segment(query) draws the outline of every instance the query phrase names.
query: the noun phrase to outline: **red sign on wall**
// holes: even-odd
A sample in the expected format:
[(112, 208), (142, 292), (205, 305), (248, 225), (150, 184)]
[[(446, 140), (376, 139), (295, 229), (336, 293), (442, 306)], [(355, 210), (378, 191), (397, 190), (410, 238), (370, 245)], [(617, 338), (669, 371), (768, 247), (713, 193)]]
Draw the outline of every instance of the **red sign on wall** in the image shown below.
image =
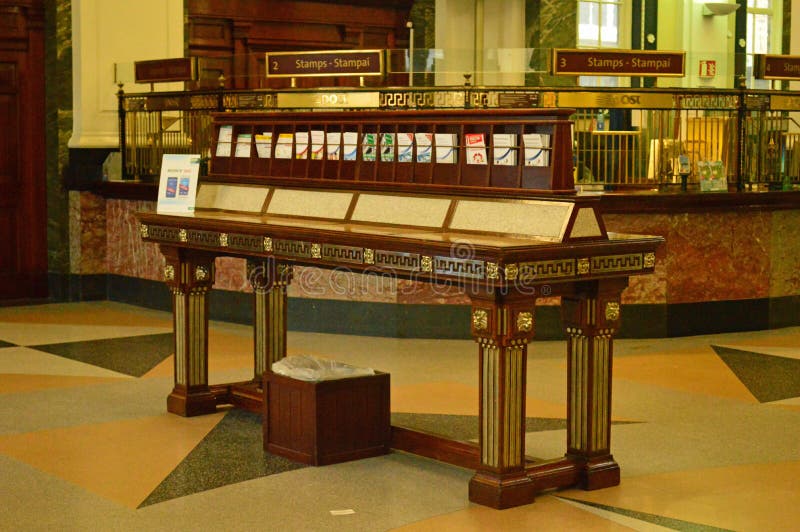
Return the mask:
[(681, 77), (685, 75), (685, 52), (657, 51), (631, 51), (617, 50), (553, 49), (552, 72), (556, 75), (630, 76), (658, 76)]

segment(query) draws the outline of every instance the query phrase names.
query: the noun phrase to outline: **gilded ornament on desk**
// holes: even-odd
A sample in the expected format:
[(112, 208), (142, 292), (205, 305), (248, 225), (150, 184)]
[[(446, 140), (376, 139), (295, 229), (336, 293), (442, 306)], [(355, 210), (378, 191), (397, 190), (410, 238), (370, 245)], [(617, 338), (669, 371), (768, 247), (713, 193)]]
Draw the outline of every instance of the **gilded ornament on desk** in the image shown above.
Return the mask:
[(263, 243), (263, 247), (265, 252), (272, 252), (273, 250), (273, 243), (271, 238), (269, 237), (264, 237)]
[(184, 229), (180, 229), (179, 232), (179, 241), (182, 242), (187, 242), (188, 240), (188, 234), (186, 230)]
[(643, 260), (645, 269), (646, 268), (653, 268), (655, 265), (656, 260), (655, 255), (655, 253), (651, 252), (649, 252), (644, 254), (644, 260)]
[(197, 266), (195, 270), (195, 280), (200, 281), (204, 281), (208, 279), (209, 275), (209, 269), (204, 266)]
[(175, 276), (175, 271), (173, 266), (171, 265), (166, 265), (164, 268), (164, 278), (169, 281), (170, 281), (174, 280)]
[(607, 321), (617, 321), (620, 316), (620, 304), (617, 302), (607, 302), (605, 308), (605, 317)]
[(320, 244), (311, 244), (311, 254), (312, 258), (316, 259), (320, 259), (321, 257), (321, 248)]
[(510, 264), (505, 267), (505, 276), (506, 280), (516, 280), (518, 276), (519, 272), (518, 265), (516, 264)]
[(483, 331), (488, 329), (488, 314), (486, 310), (480, 309), (474, 309), (472, 316), (472, 322), (474, 330), (479, 331)]
[(220, 233), (219, 238), (219, 242), (221, 247), (228, 247), (228, 237), (227, 233)]
[(363, 259), (364, 263), (369, 264), (374, 264), (374, 250), (369, 248), (364, 248), (363, 255)]
[(590, 262), (589, 258), (582, 258), (577, 260), (577, 271), (579, 275), (587, 275), (590, 271)]
[(486, 262), (486, 275), (488, 279), (499, 279), (499, 268), (497, 263), (491, 262)]
[(531, 312), (519, 312), (517, 315), (516, 326), (518, 332), (528, 332), (532, 331), (533, 327), (533, 316)]
[(145, 224), (141, 224), (140, 227), (140, 233), (142, 238), (148, 238), (149, 234), (149, 229), (147, 225)]
[(432, 270), (432, 257), (428, 256), (422, 256), (421, 261), (421, 267), (422, 271), (427, 272), (431, 272)]

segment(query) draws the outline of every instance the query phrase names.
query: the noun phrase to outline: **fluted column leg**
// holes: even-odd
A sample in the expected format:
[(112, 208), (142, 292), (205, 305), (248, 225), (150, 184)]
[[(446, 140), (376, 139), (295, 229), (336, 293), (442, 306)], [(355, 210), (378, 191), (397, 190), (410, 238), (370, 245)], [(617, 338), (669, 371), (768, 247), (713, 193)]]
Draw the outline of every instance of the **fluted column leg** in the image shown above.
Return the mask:
[(580, 283), (573, 294), (562, 296), (562, 316), (568, 343), (568, 369), (567, 456), (581, 464), (580, 483), (587, 489), (596, 489), (619, 484), (620, 470), (610, 451), (613, 336), (618, 330), (620, 322), (620, 296), (627, 283), (627, 279), (610, 280)]
[(292, 279), (292, 265), (277, 262), (271, 259), (263, 260), (247, 260), (248, 276), (254, 290), (254, 380), (260, 383), (265, 371), (275, 362), (286, 356), (286, 340), (287, 288)]
[(169, 412), (185, 416), (192, 416), (210, 413), (216, 411), (216, 401), (208, 386), (208, 293), (214, 282), (214, 256), (206, 253), (191, 253), (184, 249), (162, 246), (161, 250), (166, 260), (164, 276), (172, 294), (173, 308), (174, 345), (175, 349), (174, 364), (174, 387), (167, 399), (167, 408)]
[(527, 345), (534, 333), (533, 324), (534, 297), (517, 294), (503, 294), (498, 290), (490, 290), (484, 294), (472, 294), (472, 334), (479, 346), (480, 382), (480, 467), (470, 482), (469, 491), (470, 501), (497, 508), (506, 508), (532, 502), (534, 498), (534, 482), (525, 475), (525, 412)]

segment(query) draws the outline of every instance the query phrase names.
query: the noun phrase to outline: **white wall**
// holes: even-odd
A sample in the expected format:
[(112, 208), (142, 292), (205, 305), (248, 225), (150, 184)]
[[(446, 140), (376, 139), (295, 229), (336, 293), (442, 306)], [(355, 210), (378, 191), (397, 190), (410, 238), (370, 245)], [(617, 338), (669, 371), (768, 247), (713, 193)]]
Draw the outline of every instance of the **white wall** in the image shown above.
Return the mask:
[(525, 52), (525, 0), (504, 0), (500, 2), (489, 0), (436, 0), (436, 25), (435, 36), (436, 48), (443, 51), (443, 56), (436, 61), (436, 85), (464, 85), (464, 74), (472, 74), (471, 84), (476, 85), (524, 85), (527, 60)]
[[(68, 145), (72, 148), (116, 147), (119, 143), (117, 105), (114, 63), (130, 64), (137, 60), (183, 57), (184, 48), (183, 27), (183, 0), (72, 0), (73, 82), (73, 133)], [(128, 84), (123, 88), (127, 92), (139, 92), (149, 90), (149, 86)], [(173, 85), (158, 85), (158, 90), (177, 88)]]
[[(703, 0), (659, 0), (658, 35), (659, 40), (657, 47), (661, 50), (686, 50), (686, 76), (682, 78), (659, 78), (657, 86), (733, 88), (735, 15), (721, 16), (703, 16)], [(700, 61), (716, 61), (717, 73), (713, 78), (703, 78), (699, 76)]]

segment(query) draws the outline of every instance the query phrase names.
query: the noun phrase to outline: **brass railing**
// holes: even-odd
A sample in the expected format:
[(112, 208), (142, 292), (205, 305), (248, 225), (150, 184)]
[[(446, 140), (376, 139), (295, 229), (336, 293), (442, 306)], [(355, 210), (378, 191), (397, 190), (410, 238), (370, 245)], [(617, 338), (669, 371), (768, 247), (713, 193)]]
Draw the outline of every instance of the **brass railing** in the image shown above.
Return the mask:
[[(390, 110), (445, 108), (561, 107), (575, 108), (573, 159), (576, 186), (612, 188), (696, 186), (698, 182), (697, 161), (721, 161), (730, 189), (764, 188), (787, 189), (800, 185), (800, 127), (793, 116), (800, 111), (800, 92), (781, 91), (666, 89), (616, 89), (467, 87), (282, 90), (216, 90), (183, 92), (119, 93), (120, 143), (122, 148), (123, 178), (148, 181), (157, 179), (162, 153), (198, 153), (207, 160), (211, 149), (210, 119), (212, 112), (228, 111), (334, 109), (351, 110), (374, 108)], [(681, 178), (680, 156), (689, 163), (690, 174)]]

